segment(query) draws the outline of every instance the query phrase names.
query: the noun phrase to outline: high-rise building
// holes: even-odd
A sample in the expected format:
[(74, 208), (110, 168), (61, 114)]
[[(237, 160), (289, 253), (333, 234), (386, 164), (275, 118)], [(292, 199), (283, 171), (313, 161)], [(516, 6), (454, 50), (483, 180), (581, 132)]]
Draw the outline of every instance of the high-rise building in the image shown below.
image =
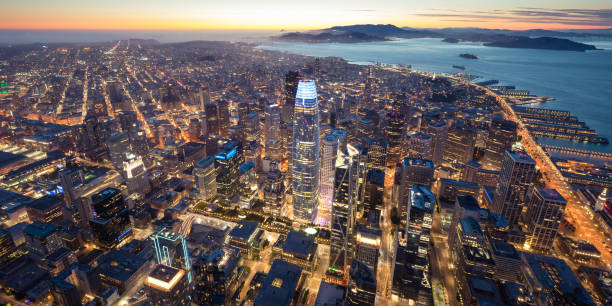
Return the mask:
[(498, 170), (501, 166), (504, 156), (506, 150), (511, 149), (512, 145), (516, 140), (517, 134), (517, 125), (515, 122), (508, 120), (504, 120), (500, 115), (493, 118), (489, 127), (489, 134), (486, 140), (486, 150), (483, 159), (481, 163), (488, 169)]
[(446, 145), (447, 136), (448, 132), (448, 126), (444, 120), (431, 122), (427, 127), (426, 131), (432, 138), (432, 145), (433, 143), (432, 152), (432, 161), (437, 165), (441, 163)]
[(106, 141), (106, 143), (111, 161), (116, 169), (123, 169), (123, 162), (127, 160), (126, 153), (130, 152), (130, 146), (129, 139), (126, 133), (118, 132), (112, 134)]
[(504, 159), (498, 180), (494, 198), (493, 199), (492, 210), (496, 213), (504, 217), (511, 224), (517, 224), (526, 200), (526, 195), (528, 190), (532, 184), (535, 173), (535, 161), (526, 153), (522, 151), (511, 151), (507, 150)]
[(315, 82), (312, 80), (300, 80), (297, 90), (295, 102), (293, 136), (292, 184), (293, 190), (293, 216), (299, 220), (310, 223), (314, 221), (313, 218), (318, 204), (319, 192), (319, 156), (320, 152), (319, 141), (319, 110), (317, 100), (317, 94)]
[(357, 260), (353, 259), (350, 265), (350, 274), (347, 293), (347, 303), (350, 305), (374, 305), (376, 294), (376, 274), (365, 264)]
[(285, 193), (286, 191), (282, 173), (276, 169), (271, 171), (267, 172), (265, 180), (263, 189), (265, 206), (264, 208), (264, 212), (277, 216), (282, 216), (285, 208)]
[(241, 280), (238, 276), (238, 262), (240, 259), (235, 249), (227, 247), (215, 247), (200, 256), (194, 263), (194, 276), (198, 276), (195, 282), (194, 302), (200, 305), (216, 305), (223, 304), (231, 294), (231, 289)]
[(193, 168), (193, 175), (195, 178), (195, 184), (199, 194), (203, 201), (212, 201), (217, 195), (217, 171), (215, 167), (215, 161), (211, 156), (207, 156), (195, 164)]
[(422, 185), (414, 185), (410, 191), (409, 197), (405, 206), (407, 206), (406, 226), (405, 231), (406, 245), (398, 245), (396, 258), (393, 273), (393, 295), (398, 297), (401, 302), (405, 302), (409, 305), (431, 305), (432, 300), (431, 277), (431, 269), (429, 265), (429, 258), (431, 234), (430, 232), (433, 220), (435, 204), (435, 196), (429, 189)]
[(127, 206), (119, 189), (109, 187), (91, 196), (92, 202), (91, 206), (93, 218), (89, 221), (93, 236), (98, 246), (106, 248), (113, 248), (127, 241), (133, 234)]
[(259, 117), (257, 112), (252, 112), (246, 115), (244, 127), (245, 127), (246, 141), (256, 141), (261, 144), (260, 126), (260, 122)]
[(156, 262), (159, 264), (181, 269), (187, 274), (187, 279), (188, 283), (191, 283), (193, 279), (192, 272), (192, 265), (187, 246), (187, 242), (185, 238), (182, 234), (175, 232), (164, 227), (160, 227), (154, 234), (149, 237), (153, 240), (153, 246), (155, 253)]
[(432, 160), (432, 137), (427, 134), (419, 132), (410, 132), (406, 137), (406, 144), (404, 147), (405, 152), (404, 155), (406, 157), (418, 159), (423, 159)]
[(202, 125), (199, 119), (195, 118), (191, 118), (189, 122), (187, 133), (189, 140), (194, 141), (198, 141), (198, 140), (202, 135)]
[(549, 251), (552, 247), (561, 221), (563, 217), (565, 208), (567, 201), (554, 189), (535, 187), (531, 193), (531, 199), (527, 209), (524, 219), (527, 235), (527, 239), (526, 244), (532, 249), (542, 252)]
[(369, 212), (377, 209), (382, 211), (383, 207), (384, 189), (385, 172), (379, 169), (373, 169), (368, 171), (366, 175), (365, 184), (363, 206), (363, 216), (367, 216)]
[(359, 163), (358, 158), (358, 154), (354, 148), (349, 145), (348, 151), (344, 152), (340, 151), (336, 160), (334, 186), (334, 197), (332, 209), (332, 221), (330, 243), (330, 257), (329, 270), (340, 276), (340, 278), (346, 278), (346, 268), (349, 264), (352, 256), (355, 221)]
[(464, 164), (472, 160), (473, 160), (474, 150), (476, 138), (476, 129), (462, 122), (455, 122), (452, 128), (449, 129), (446, 141), (446, 145), (443, 154), (443, 159), (450, 163), (458, 162)]
[(137, 156), (131, 153), (128, 153), (126, 158), (127, 160), (123, 162), (123, 175), (126, 181), (127, 189), (130, 194), (135, 193), (139, 193), (144, 195), (150, 191), (150, 184), (148, 178), (146, 169), (141, 156)]
[(193, 171), (193, 175), (195, 179), (195, 184), (199, 194), (202, 200), (207, 201), (212, 201), (216, 197), (217, 193), (217, 172), (215, 166), (215, 161), (213, 157), (209, 156), (197, 162), (194, 166)]
[(264, 129), (264, 133), (265, 141), (272, 139), (280, 140), (281, 136), (280, 134), (281, 118), (279, 105), (275, 103), (267, 103), (265, 109), (264, 118), (265, 124)]
[(399, 112), (390, 112), (386, 118), (385, 137), (388, 144), (387, 157), (387, 165), (393, 166), (400, 161), (402, 153), (402, 146), (406, 128), (405, 119), (403, 115)]
[(222, 204), (226, 205), (230, 205), (238, 200), (238, 196), (240, 173), (240, 167), (244, 162), (242, 151), (239, 143), (235, 141), (232, 141), (225, 144), (219, 152), (215, 156), (215, 166), (217, 170), (216, 183), (217, 181), (217, 193)]
[(24, 233), (26, 247), (31, 257), (39, 259), (54, 252), (56, 250), (63, 247), (64, 245), (59, 233), (59, 229), (57, 226), (37, 221), (25, 226)]
[(206, 118), (206, 123), (207, 125), (206, 130), (208, 134), (208, 136), (216, 136), (220, 135), (219, 132), (219, 117), (217, 109), (217, 105), (213, 103), (209, 103), (204, 106), (204, 111)]
[(2, 265), (11, 260), (11, 255), (15, 252), (16, 248), (15, 244), (12, 238), (10, 233), (8, 231), (0, 229), (0, 264)]
[(383, 138), (377, 137), (375, 138), (366, 138), (363, 143), (367, 150), (367, 159), (366, 166), (367, 170), (376, 169), (385, 170), (387, 163), (387, 154), (388, 142)]
[(250, 209), (256, 198), (258, 189), (258, 185), (257, 176), (255, 170), (255, 164), (252, 162), (245, 162), (240, 166), (239, 193), (239, 203), (241, 208), (246, 209)]
[(289, 123), (294, 121), (293, 117), (295, 112), (294, 109), (297, 90), (299, 81), (301, 80), (301, 76), (297, 70), (293, 70), (286, 73), (285, 78), (285, 88), (284, 92), (285, 100), (282, 111), (282, 119), (285, 123)]
[(346, 137), (346, 131), (338, 129), (333, 132), (325, 136), (322, 143), (321, 169), (320, 173), (321, 177), (320, 182), (321, 189), (316, 222), (319, 226), (329, 226), (331, 219), (331, 213), (333, 201), (335, 169), (336, 159), (338, 153), (339, 143), (341, 139)]
[(359, 226), (356, 232), (355, 253), (355, 257), (354, 259), (363, 263), (368, 266), (375, 276), (378, 265), (378, 260), (380, 255), (381, 237), (382, 233), (380, 229), (372, 228), (364, 226)]
[(240, 102), (238, 105), (238, 114), (239, 118), (238, 123), (239, 125), (246, 126), (247, 116), (250, 112), (249, 110), (249, 106), (248, 102)]
[[(404, 158), (403, 162), (397, 164), (395, 175), (395, 181), (393, 193), (393, 199), (395, 203), (405, 203), (409, 197), (409, 192), (413, 185), (418, 184), (422, 185), (428, 188), (431, 188), (433, 180), (434, 167), (432, 162), (428, 160)], [(404, 204), (398, 206), (400, 211), (400, 218), (404, 221), (407, 214)]]
[(374, 134), (376, 130), (376, 127), (374, 121), (369, 118), (365, 117), (361, 117), (357, 123), (357, 133), (356, 133), (358, 141), (363, 142), (365, 138), (370, 138), (374, 137)]
[(186, 274), (184, 270), (161, 264), (153, 269), (146, 278), (144, 283), (147, 294), (147, 299), (150, 304), (156, 306), (173, 306), (186, 305), (190, 304), (190, 288), (188, 284)]
[(228, 129), (230, 125), (230, 121), (229, 102), (225, 100), (222, 99), (217, 101), (218, 117), (219, 133), (223, 136), (227, 136), (228, 134)]

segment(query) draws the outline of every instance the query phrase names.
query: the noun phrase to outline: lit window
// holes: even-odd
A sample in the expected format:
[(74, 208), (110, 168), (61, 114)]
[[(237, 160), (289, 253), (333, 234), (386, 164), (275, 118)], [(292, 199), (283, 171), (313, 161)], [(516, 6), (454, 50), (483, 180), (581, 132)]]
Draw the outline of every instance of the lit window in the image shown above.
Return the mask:
[(282, 286), (282, 279), (278, 278), (275, 278), (272, 283), (272, 286), (279, 288)]

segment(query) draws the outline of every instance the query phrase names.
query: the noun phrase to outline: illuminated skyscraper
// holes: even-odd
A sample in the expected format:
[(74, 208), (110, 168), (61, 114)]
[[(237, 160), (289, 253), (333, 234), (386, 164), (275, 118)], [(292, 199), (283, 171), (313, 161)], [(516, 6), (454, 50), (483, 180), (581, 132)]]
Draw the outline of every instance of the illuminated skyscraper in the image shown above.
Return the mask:
[(217, 102), (218, 114), (218, 119), (219, 131), (220, 135), (225, 136), (229, 135), (228, 134), (228, 130), (230, 123), (230, 121), (229, 102), (225, 100), (218, 100)]
[(106, 248), (113, 248), (121, 244), (130, 239), (133, 234), (127, 206), (119, 189), (109, 187), (93, 195), (91, 204), (93, 219), (89, 220), (93, 238), (98, 246)]
[(190, 284), (192, 282), (191, 261), (187, 247), (187, 242), (184, 236), (179, 233), (170, 230), (164, 227), (160, 227), (151, 237), (152, 240), (156, 258), (156, 262), (161, 265), (165, 265), (184, 270), (187, 274), (187, 279)]
[(341, 129), (336, 129), (323, 138), (321, 164), (321, 172), (320, 189), (321, 187), (319, 206), (317, 212), (317, 219), (316, 223), (321, 226), (328, 226), (331, 220), (331, 215), (334, 187), (334, 179), (336, 158), (338, 153), (338, 149), (341, 144), (346, 141), (346, 131)]
[(557, 234), (560, 223), (563, 216), (567, 201), (554, 189), (534, 187), (531, 193), (531, 200), (528, 206), (525, 218), (526, 232), (528, 233), (527, 244), (533, 249), (543, 252), (547, 252), (552, 248), (554, 240)]
[(494, 212), (500, 214), (509, 221), (511, 225), (517, 223), (521, 214), (526, 198), (526, 194), (532, 183), (535, 173), (535, 162), (527, 153), (520, 151), (512, 151), (506, 150), (500, 173), (498, 180), (492, 207)]
[(225, 144), (221, 150), (215, 155), (215, 165), (217, 172), (216, 180), (217, 184), (217, 193), (222, 204), (225, 205), (230, 205), (237, 201), (238, 196), (240, 173), (239, 167), (244, 163), (241, 144), (235, 141), (232, 141)]
[(217, 172), (215, 166), (214, 160), (212, 157), (208, 156), (198, 162), (194, 166), (193, 173), (195, 180), (196, 187), (200, 196), (202, 200), (207, 201), (212, 201), (216, 197), (217, 193)]
[(292, 175), (293, 187), (293, 211), (294, 217), (306, 222), (312, 222), (318, 202), (319, 194), (319, 136), (319, 112), (315, 82), (312, 80), (300, 80), (296, 94), (294, 114)]

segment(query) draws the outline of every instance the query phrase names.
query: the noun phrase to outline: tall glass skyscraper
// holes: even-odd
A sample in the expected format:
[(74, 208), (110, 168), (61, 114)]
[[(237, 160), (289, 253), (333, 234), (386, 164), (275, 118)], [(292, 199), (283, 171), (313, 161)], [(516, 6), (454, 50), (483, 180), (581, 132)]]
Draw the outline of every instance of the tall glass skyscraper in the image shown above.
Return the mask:
[(320, 137), (319, 124), (319, 113), (316, 88), (314, 80), (303, 79), (299, 81), (296, 96), (294, 112), (293, 139), (292, 177), (293, 187), (293, 213), (295, 217), (302, 221), (309, 222), (314, 222), (313, 218), (316, 214), (319, 194), (319, 164), (320, 146), (319, 141)]

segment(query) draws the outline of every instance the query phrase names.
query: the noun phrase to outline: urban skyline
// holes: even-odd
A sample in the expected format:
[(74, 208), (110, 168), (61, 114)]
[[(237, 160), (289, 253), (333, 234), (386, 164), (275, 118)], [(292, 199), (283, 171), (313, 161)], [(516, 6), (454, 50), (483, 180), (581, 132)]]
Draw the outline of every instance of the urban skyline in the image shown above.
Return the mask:
[[(610, 89), (601, 85), (612, 76), (609, 30), (611, 10), (607, 2), (588, 0), (577, 10), (571, 1), (539, 0), (539, 8), (525, 8), (526, 3), (499, 4), (473, 0), (462, 3), (420, 3), (410, 6), (399, 0), (294, 3), (290, 1), (166, 2), (135, 3), (59, 1), (53, 5), (36, 0), (7, 4), (11, 16), (0, 24), (0, 78), (0, 288), (0, 305), (134, 305), (347, 306), (612, 305), (612, 162), (608, 125), (584, 109), (605, 110), (610, 105), (595, 103)], [(135, 24), (144, 29), (157, 24), (168, 30), (224, 27), (219, 40), (134, 38), (82, 38), (78, 30), (57, 32), (67, 42), (21, 43), (2, 41), (5, 33), (34, 33), (27, 30), (9, 31), (6, 24), (82, 29), (86, 23), (126, 29)], [(589, 31), (498, 31), (472, 28), (427, 30), (401, 27), (406, 16), (415, 17), (414, 23), (460, 26), (474, 26), (583, 28)], [(281, 22), (287, 30), (275, 35), (234, 41), (229, 26), (274, 30)], [(317, 31), (300, 31), (345, 23), (353, 25)], [(569, 99), (579, 100), (580, 107), (570, 106)]]

